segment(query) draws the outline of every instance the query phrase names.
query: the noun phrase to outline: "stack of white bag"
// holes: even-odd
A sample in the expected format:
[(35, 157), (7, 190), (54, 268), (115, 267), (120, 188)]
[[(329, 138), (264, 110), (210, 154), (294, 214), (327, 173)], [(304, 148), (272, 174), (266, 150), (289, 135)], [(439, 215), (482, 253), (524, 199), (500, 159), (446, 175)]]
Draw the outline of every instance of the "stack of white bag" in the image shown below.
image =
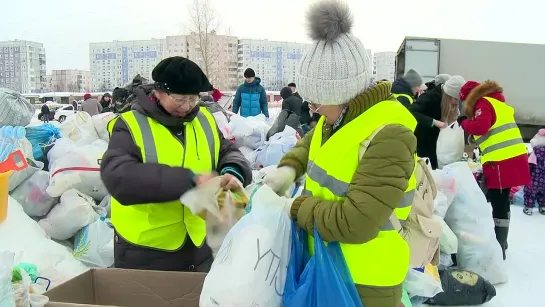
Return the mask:
[(47, 156), (50, 164), (50, 183), (47, 190), (50, 195), (54, 197), (58, 197), (68, 190), (73, 188), (98, 200), (102, 200), (107, 195), (107, 191), (100, 177), (100, 161), (107, 148), (107, 143), (102, 140), (97, 140), (91, 143), (82, 146), (67, 138), (61, 138), (56, 141), (52, 149), (48, 152)]
[(287, 213), (283, 210), (284, 205), (272, 189), (264, 184), (252, 197), (252, 208), (250, 212), (237, 222), (227, 235), (204, 282), (199, 306), (203, 307), (224, 306), (263, 306), (278, 307), (282, 306), (282, 298), (290, 255), (291, 239), (291, 221)]
[(234, 139), (236, 147), (240, 147), (244, 146), (254, 150), (263, 145), (266, 139), (266, 134), (270, 128), (270, 126), (267, 122), (266, 117), (262, 114), (252, 117), (242, 117), (237, 114), (233, 114), (230, 119), (231, 135)]
[(15, 263), (23, 262), (35, 264), (38, 269), (38, 276), (44, 277), (50, 279), (53, 287), (86, 271), (87, 269), (83, 264), (75, 259), (69, 249), (49, 239), (44, 230), (33, 220), (25, 214), (20, 204), (10, 196), (8, 199), (8, 213), (7, 218), (4, 222), (0, 224), (0, 250), (6, 250), (15, 253), (16, 260)]
[(492, 209), (477, 183), (467, 163), (463, 162), (456, 162), (443, 168), (446, 175), (455, 178), (457, 186), (457, 192), (453, 202), (446, 213), (445, 220), (456, 235), (458, 239), (457, 264), (460, 269), (471, 271), (479, 275), (494, 284), (507, 282), (507, 276), (504, 264), (501, 248), (495, 237)]
[(99, 138), (104, 141), (109, 142), (109, 133), (107, 129), (108, 124), (116, 115), (112, 112), (105, 112), (107, 113), (102, 113), (91, 117), (91, 121)]
[(292, 148), (294, 147), (297, 142), (297, 134), (296, 130), (291, 127), (286, 125), (285, 129), (281, 132), (279, 132), (270, 137), (269, 141), (267, 141), (255, 151), (255, 161), (249, 161), (253, 162), (252, 166), (257, 169), (273, 165), (277, 165), (285, 154)]
[(86, 112), (79, 112), (68, 116), (65, 120), (59, 127), (60, 133), (63, 138), (68, 138), (73, 141), (79, 145), (85, 145), (90, 144), (99, 139), (99, 135), (98, 135), (90, 115)]
[(49, 236), (57, 240), (66, 240), (73, 237), (79, 231), (86, 226), (91, 224), (99, 219), (98, 211), (102, 213), (102, 210), (97, 206), (92, 198), (74, 189), (70, 189), (62, 194), (59, 204), (54, 207), (43, 220), (42, 218), (38, 223), (45, 231)]

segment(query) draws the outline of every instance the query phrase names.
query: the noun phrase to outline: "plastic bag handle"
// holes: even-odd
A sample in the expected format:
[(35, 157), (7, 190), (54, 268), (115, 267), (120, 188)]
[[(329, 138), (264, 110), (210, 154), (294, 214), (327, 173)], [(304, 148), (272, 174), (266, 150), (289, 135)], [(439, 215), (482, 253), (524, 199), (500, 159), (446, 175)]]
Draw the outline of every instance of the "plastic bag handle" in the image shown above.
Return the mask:
[(34, 283), (38, 283), (39, 280), (43, 280), (47, 282), (46, 291), (48, 290), (51, 284), (51, 280), (47, 278), (43, 277), (39, 277), (39, 275), (34, 281)]

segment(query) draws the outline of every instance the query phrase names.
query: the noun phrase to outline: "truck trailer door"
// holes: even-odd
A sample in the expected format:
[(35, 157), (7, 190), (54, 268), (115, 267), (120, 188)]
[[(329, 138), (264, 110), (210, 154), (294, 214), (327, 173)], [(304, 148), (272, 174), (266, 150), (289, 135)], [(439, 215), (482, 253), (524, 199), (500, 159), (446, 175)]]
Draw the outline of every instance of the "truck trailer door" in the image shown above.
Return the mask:
[(405, 48), (404, 71), (405, 72), (412, 68), (418, 72), (422, 76), (424, 83), (431, 81), (439, 74), (439, 59), (440, 41), (435, 39), (429, 39), (407, 38), (405, 42)]

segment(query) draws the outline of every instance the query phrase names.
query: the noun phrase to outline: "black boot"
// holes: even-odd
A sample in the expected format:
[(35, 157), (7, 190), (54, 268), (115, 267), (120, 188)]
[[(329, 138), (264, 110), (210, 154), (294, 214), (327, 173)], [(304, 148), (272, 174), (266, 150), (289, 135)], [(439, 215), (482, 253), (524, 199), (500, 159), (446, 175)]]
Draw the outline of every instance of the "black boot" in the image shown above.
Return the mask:
[(497, 240), (502, 248), (503, 260), (506, 260), (506, 252), (505, 254), (507, 247), (507, 240), (509, 229), (509, 227), (502, 227), (496, 226), (495, 228), (495, 232)]

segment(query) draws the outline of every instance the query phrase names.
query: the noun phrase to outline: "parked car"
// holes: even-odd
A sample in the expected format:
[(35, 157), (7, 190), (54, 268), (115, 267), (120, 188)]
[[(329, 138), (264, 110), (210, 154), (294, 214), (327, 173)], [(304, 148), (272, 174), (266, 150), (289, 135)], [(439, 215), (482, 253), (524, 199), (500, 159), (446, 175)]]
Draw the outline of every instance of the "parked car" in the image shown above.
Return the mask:
[(70, 115), (74, 114), (75, 112), (73, 107), (70, 103), (70, 105), (66, 105), (59, 108), (54, 112), (54, 119), (61, 123)]

